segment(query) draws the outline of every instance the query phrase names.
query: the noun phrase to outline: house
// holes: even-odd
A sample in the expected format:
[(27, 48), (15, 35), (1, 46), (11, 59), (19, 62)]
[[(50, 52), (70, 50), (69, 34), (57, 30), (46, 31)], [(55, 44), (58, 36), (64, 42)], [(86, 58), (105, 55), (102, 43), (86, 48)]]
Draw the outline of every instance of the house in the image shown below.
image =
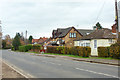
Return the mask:
[(115, 36), (112, 32), (112, 30), (105, 28), (104, 29), (96, 30), (88, 35), (86, 36), (84, 36), (79, 39), (74, 41), (74, 46), (87, 46), (91, 47), (91, 56), (98, 56), (98, 53), (97, 48), (100, 47), (105, 47), (110, 46), (110, 45), (115, 43), (116, 41), (116, 34)]
[(40, 37), (39, 39), (32, 39), (32, 44), (38, 44), (42, 45), (47, 42), (48, 38), (42, 37), (44, 38)]
[(38, 44), (42, 45), (47, 42), (48, 38), (43, 37), (43, 39), (41, 36), (38, 42)]
[(89, 34), (90, 33), (94, 31), (92, 30), (78, 29), (77, 29), (74, 27), (69, 27), (67, 28), (57, 28), (57, 30), (53, 30), (52, 35), (52, 42), (51, 43), (54, 47), (54, 45), (57, 46), (74, 46), (74, 40), (78, 39), (84, 36)]
[(32, 39), (32, 44), (38, 44), (39, 39)]

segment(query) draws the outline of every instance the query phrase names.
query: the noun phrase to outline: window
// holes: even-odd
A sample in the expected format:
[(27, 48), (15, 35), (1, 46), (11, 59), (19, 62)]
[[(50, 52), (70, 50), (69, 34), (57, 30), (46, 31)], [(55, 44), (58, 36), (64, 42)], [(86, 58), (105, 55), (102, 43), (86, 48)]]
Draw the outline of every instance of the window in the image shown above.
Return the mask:
[(94, 40), (94, 48), (97, 48), (97, 40)]
[(90, 47), (90, 43), (86, 43), (86, 46)]
[(72, 39), (74, 37), (73, 33), (71, 33), (72, 35)]
[(72, 35), (71, 37), (72, 34), (70, 32), (69, 36), (71, 39)]
[(108, 42), (111, 43), (112, 43), (112, 39), (109, 39)]
[(70, 33), (69, 36), (71, 38), (76, 38), (76, 33)]
[(76, 33), (74, 33), (74, 38), (76, 38)]
[(83, 44), (80, 45), (83, 46)]

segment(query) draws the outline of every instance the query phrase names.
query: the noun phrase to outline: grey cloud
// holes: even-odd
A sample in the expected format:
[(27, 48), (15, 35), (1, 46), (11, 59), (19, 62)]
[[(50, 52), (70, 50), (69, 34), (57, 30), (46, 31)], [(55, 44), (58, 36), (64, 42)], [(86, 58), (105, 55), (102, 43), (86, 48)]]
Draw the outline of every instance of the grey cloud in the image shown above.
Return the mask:
[[(18, 0), (18, 2), (14, 0), (13, 0), (9, 3), (7, 2), (3, 2), (4, 6), (0, 4), (0, 13), (3, 24), (2, 24), (4, 28), (3, 29), (4, 34), (8, 34), (9, 33), (13, 38), (16, 31), (25, 32), (25, 30), (28, 30), (28, 33), (38, 38), (41, 36), (51, 36), (51, 34), (52, 30), (57, 28), (60, 27), (64, 27), (80, 25), (79, 26), (78, 28), (91, 28), (92, 30), (92, 27), (95, 23), (96, 18), (103, 3), (103, 1), (106, 1), (106, 4), (98, 20), (99, 21), (105, 26), (108, 26), (109, 29), (114, 22), (114, 6), (113, 2), (110, 2), (113, 0), (108, 1), (104, 0), (94, 0), (90, 1), (86, 0), (84, 1), (82, 0), (78, 2), (39, 2), (39, 0), (33, 1), (35, 0)], [(2, 11), (1, 9), (2, 7)]]

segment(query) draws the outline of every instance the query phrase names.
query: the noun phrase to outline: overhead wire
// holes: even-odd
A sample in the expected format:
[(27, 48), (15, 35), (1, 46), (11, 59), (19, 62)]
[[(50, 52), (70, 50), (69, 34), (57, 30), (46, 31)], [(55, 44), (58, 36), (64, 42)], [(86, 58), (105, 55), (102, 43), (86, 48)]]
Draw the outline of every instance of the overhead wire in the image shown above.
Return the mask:
[[(92, 24), (95, 25), (99, 18), (102, 13), (103, 10), (105, 5), (105, 0), (99, 11), (94, 23)], [(98, 10), (98, 9), (97, 8), (97, 10)]]

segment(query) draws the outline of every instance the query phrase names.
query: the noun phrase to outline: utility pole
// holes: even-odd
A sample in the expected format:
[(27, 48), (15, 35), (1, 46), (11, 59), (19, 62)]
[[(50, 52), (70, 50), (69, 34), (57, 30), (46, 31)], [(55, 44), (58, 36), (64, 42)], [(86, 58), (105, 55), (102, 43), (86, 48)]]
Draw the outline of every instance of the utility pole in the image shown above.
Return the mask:
[(117, 39), (118, 37), (118, 9), (117, 4), (117, 0), (115, 0), (115, 20), (117, 28), (116, 26)]
[[(2, 28), (0, 24), (0, 50), (2, 47)], [(1, 25), (1, 20), (0, 23)]]
[(118, 4), (117, 0), (115, 0), (115, 11), (116, 17), (115, 18), (117, 19), (115, 19), (117, 27), (116, 28), (117, 37), (117, 41), (120, 42), (120, 34), (119, 30), (118, 17)]
[(25, 38), (25, 45), (27, 45), (27, 31), (26, 29)]
[(118, 3), (118, 43), (120, 43), (120, 0)]

